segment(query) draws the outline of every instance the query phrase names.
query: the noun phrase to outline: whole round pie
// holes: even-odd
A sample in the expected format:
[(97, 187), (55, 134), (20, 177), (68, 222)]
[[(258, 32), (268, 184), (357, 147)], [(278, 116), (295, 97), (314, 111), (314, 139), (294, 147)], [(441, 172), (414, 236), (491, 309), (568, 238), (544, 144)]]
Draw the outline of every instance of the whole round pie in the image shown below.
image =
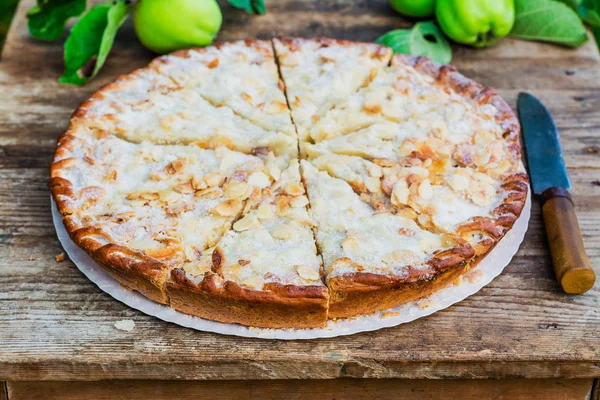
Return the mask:
[(513, 112), (496, 92), (460, 75), (454, 67), (435, 63), (426, 58), (404, 55), (375, 44), (323, 39), (282, 38), (271, 41), (237, 41), (200, 49), (185, 50), (155, 59), (146, 67), (125, 75), (95, 93), (73, 113), (68, 131), (59, 138), (51, 170), (51, 191), (72, 240), (122, 285), (181, 312), (213, 320), (269, 328), (307, 328), (324, 326), (328, 320), (372, 313), (422, 298), (456, 281), (479, 262), (511, 228), (523, 209), (528, 187), (520, 159), (519, 126)]

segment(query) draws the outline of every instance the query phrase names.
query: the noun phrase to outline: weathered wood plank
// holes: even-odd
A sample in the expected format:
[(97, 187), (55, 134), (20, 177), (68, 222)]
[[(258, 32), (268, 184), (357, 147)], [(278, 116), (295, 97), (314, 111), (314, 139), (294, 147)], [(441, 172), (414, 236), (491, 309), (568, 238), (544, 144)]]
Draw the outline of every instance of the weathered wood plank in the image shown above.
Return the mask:
[[(101, 74), (86, 87), (78, 88), (56, 83), (62, 71), (62, 43), (37, 42), (28, 37), (23, 14), (33, 0), (22, 3), (0, 64), (0, 94), (11, 101), (0, 101), (0, 360), (0, 380), (193, 379), (335, 378), (342, 377), (413, 378), (600, 377), (600, 286), (582, 296), (568, 296), (561, 292), (554, 278), (539, 209), (536, 202), (527, 236), (517, 256), (500, 277), (474, 296), (446, 310), (407, 325), (349, 337), (305, 342), (266, 341), (207, 334), (165, 323), (124, 306), (96, 288), (70, 262), (56, 263), (53, 257), (62, 251), (55, 235), (50, 214), (47, 171), (57, 136), (66, 128), (71, 111), (101, 85), (148, 62), (153, 56), (138, 44), (130, 25), (125, 25)], [(593, 265), (600, 268), (600, 151), (600, 76), (598, 49), (590, 42), (577, 51), (509, 39), (492, 48), (477, 51), (456, 46), (454, 62), (463, 73), (485, 84), (497, 87), (512, 106), (519, 91), (528, 90), (539, 96), (553, 113), (559, 126), (583, 235)], [(386, 0), (320, 1), (284, 0), (270, 3), (266, 16), (250, 16), (222, 2), (226, 21), (218, 40), (254, 37), (269, 38), (276, 35), (312, 36), (319, 35), (358, 40), (372, 40), (389, 29), (409, 25), (390, 10)], [(133, 318), (137, 326), (131, 334), (114, 329), (115, 320)]]
[(504, 398), (514, 400), (588, 400), (593, 382), (589, 379), (557, 380), (510, 380), (504, 381), (474, 380), (470, 381), (450, 380), (443, 381), (405, 380), (356, 380), (343, 379), (339, 380), (317, 381), (313, 380), (239, 381), (185, 382), (177, 381), (127, 381), (85, 382), (9, 382), (9, 392), (11, 400), (120, 400), (138, 398), (153, 400), (176, 398), (183, 400), (189, 399), (210, 400), (217, 398), (224, 400), (235, 400), (240, 398), (260, 396), (260, 398), (277, 400), (324, 399), (338, 399), (367, 400), (375, 397), (379, 400), (397, 399), (410, 400), (441, 400), (455, 397), (465, 400), (471, 400)]

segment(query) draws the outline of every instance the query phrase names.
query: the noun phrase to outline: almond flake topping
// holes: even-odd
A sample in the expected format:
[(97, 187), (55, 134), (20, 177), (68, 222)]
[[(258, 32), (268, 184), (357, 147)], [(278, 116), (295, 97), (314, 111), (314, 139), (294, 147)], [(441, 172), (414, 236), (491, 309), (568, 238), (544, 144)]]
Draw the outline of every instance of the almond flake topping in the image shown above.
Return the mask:
[(213, 172), (209, 173), (204, 176), (204, 180), (209, 188), (210, 187), (220, 186), (223, 180), (223, 178), (221, 174), (217, 172)]
[(431, 199), (433, 196), (433, 190), (429, 180), (427, 179), (426, 179), (419, 185), (418, 189), (418, 193), (420, 197), (426, 200)]
[(290, 201), (290, 205), (295, 208), (301, 208), (306, 206), (309, 202), (307, 197), (305, 196), (295, 196), (297, 197), (293, 197)]
[(469, 186), (470, 183), (468, 178), (461, 174), (455, 173), (449, 178), (448, 183), (453, 190), (458, 192), (466, 190)]
[(185, 194), (190, 194), (195, 192), (191, 182), (192, 181), (184, 183), (174, 186), (173, 190), (178, 193)]
[(256, 217), (257, 216), (251, 215), (247, 215), (242, 218), (234, 223), (233, 228), (235, 231), (240, 232), (252, 229), (256, 229), (260, 228), (260, 223)]
[(212, 187), (206, 189), (197, 191), (194, 195), (196, 197), (202, 197), (210, 199), (214, 199), (219, 198), (223, 195), (222, 190), (218, 187)]
[(257, 217), (261, 219), (271, 219), (275, 217), (276, 211), (276, 207), (273, 205), (265, 203), (263, 203), (258, 207), (257, 212)]
[(234, 199), (232, 200), (228, 200), (221, 203), (216, 207), (212, 210), (218, 215), (227, 217), (234, 216), (238, 213), (241, 207), (241, 201), (238, 199)]
[(226, 186), (224, 191), (227, 196), (233, 199), (241, 198), (245, 198), (249, 196), (250, 192), (250, 188), (248, 184), (244, 182), (230, 181)]
[(392, 192), (391, 200), (392, 204), (397, 206), (402, 205), (408, 204), (409, 189), (407, 182), (403, 180), (399, 180), (395, 185)]
[(283, 189), (285, 193), (293, 196), (297, 196), (301, 195), (305, 193), (304, 187), (299, 184), (291, 183), (286, 185)]
[(186, 168), (187, 162), (185, 159), (180, 158), (172, 162), (166, 166), (166, 169), (167, 173), (172, 174), (183, 172)]
[(311, 268), (305, 265), (296, 265), (295, 268), (296, 271), (300, 277), (308, 281), (316, 281), (320, 280), (320, 273)]
[(258, 171), (253, 173), (248, 177), (248, 184), (259, 188), (265, 188), (269, 186), (270, 184), (270, 180), (268, 176), (263, 172), (262, 171)]

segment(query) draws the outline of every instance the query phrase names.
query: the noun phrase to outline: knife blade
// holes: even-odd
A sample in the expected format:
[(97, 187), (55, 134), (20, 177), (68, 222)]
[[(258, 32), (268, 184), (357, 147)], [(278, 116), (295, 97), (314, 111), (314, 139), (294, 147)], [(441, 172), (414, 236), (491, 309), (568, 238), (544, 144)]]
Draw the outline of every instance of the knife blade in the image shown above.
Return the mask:
[(557, 127), (550, 113), (542, 103), (535, 97), (527, 93), (520, 93), (518, 97), (518, 106), (525, 143), (527, 159), (534, 193), (539, 195), (545, 190), (551, 187), (560, 187), (566, 189), (571, 187), (563, 157)]
[(542, 203), (542, 212), (556, 276), (564, 291), (571, 294), (581, 294), (593, 287), (595, 280), (595, 273), (586, 254), (572, 199), (568, 191), (571, 186), (561, 149), (558, 130), (550, 113), (536, 97), (527, 93), (520, 93), (518, 97), (518, 107), (530, 175), (534, 193), (539, 195)]

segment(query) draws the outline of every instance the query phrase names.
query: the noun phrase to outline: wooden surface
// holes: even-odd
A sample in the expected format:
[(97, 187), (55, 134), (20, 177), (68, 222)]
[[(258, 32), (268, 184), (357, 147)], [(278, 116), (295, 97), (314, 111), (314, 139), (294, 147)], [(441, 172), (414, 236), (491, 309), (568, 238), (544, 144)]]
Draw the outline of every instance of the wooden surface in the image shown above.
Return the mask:
[(120, 381), (92, 382), (15, 382), (8, 384), (9, 400), (113, 400), (136, 399), (155, 400), (172, 399), (185, 400), (189, 399), (202, 400), (237, 400), (241, 398), (251, 398), (291, 400), (314, 399), (357, 400), (398, 400), (445, 400), (454, 398), (462, 400), (506, 399), (515, 400), (590, 400), (592, 385), (592, 379), (544, 380), (471, 380), (467, 381), (451, 380), (398, 380), (394, 379), (372, 380), (341, 379), (316, 381), (296, 380), (258, 381), (197, 381), (193, 382), (171, 381)]
[[(23, 16), (31, 1), (24, 1), (13, 24), (0, 63), (0, 325), (0, 380), (197, 379), (333, 378), (342, 377), (415, 378), (590, 378), (600, 376), (600, 284), (581, 297), (563, 294), (554, 277), (538, 204), (534, 202), (529, 230), (519, 252), (503, 274), (476, 295), (448, 309), (406, 325), (358, 335), (321, 340), (287, 342), (237, 338), (199, 332), (157, 320), (117, 302), (88, 281), (70, 261), (55, 263), (54, 256), (62, 252), (52, 224), (48, 187), (48, 169), (57, 136), (63, 132), (73, 109), (93, 91), (119, 74), (146, 64), (152, 56), (137, 43), (130, 24), (125, 25), (100, 76), (88, 86), (78, 88), (57, 83), (62, 70), (62, 43), (43, 43), (29, 38)], [(590, 261), (600, 275), (600, 58), (593, 42), (577, 50), (508, 39), (491, 49), (477, 50), (456, 47), (453, 62), (466, 75), (486, 85), (496, 87), (513, 107), (518, 91), (527, 90), (540, 97), (554, 114), (561, 133), (565, 158), (573, 185), (572, 193)], [(269, 38), (275, 35), (323, 36), (370, 41), (390, 29), (409, 25), (389, 9), (385, 0), (268, 1), (268, 14), (256, 18), (223, 6), (225, 21), (219, 40), (256, 37)], [(113, 323), (122, 319), (134, 319), (136, 326), (132, 333), (115, 330)]]

